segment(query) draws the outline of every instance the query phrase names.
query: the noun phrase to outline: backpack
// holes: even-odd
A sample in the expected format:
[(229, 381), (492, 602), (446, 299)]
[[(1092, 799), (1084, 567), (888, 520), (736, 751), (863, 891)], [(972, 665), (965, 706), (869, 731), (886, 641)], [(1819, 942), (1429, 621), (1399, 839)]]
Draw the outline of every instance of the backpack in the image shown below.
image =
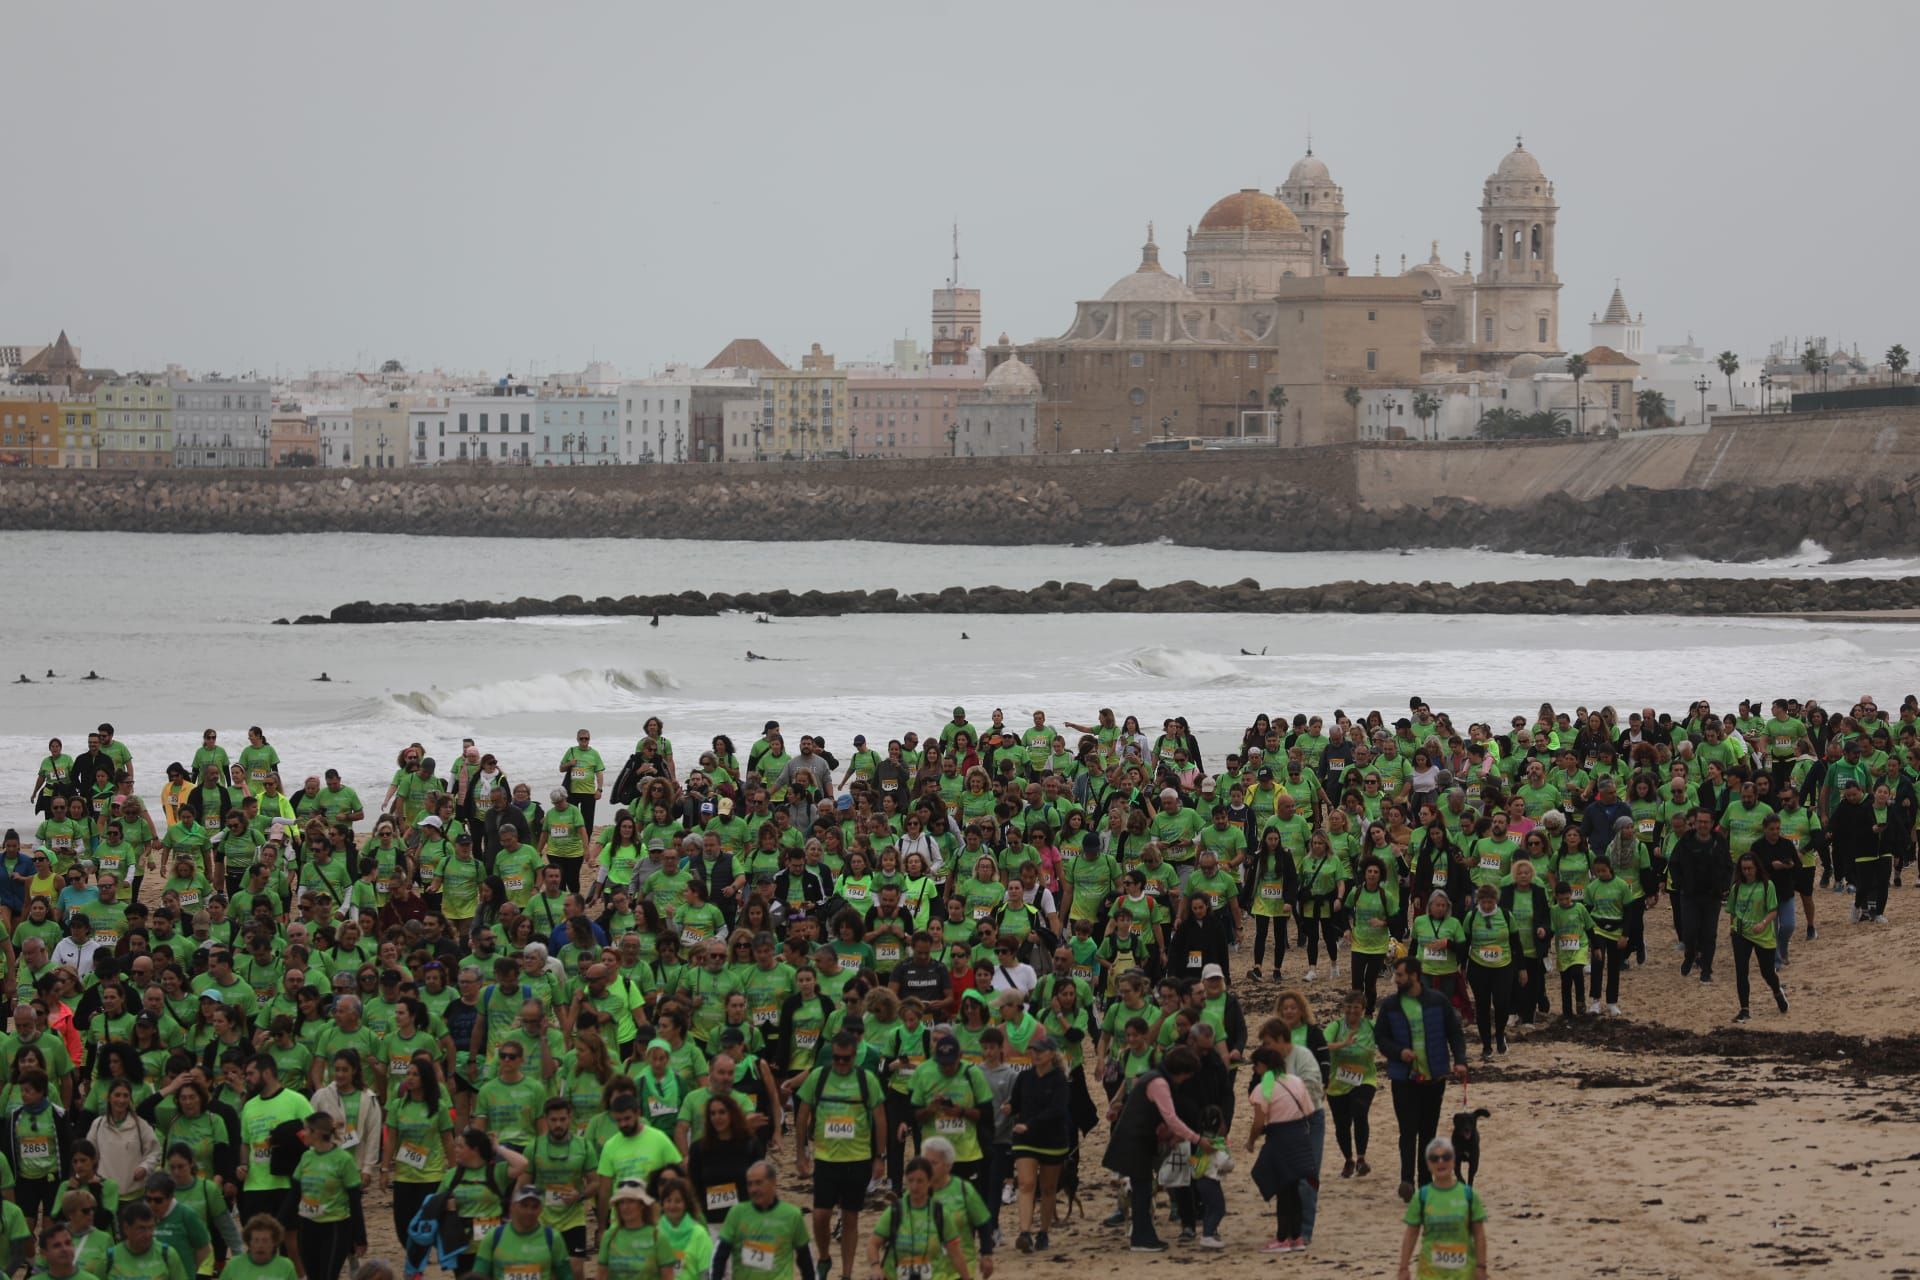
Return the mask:
[[(1419, 1208), (1418, 1210), (1420, 1222), (1424, 1225), (1424, 1216), (1428, 1195), (1431, 1189), (1431, 1184), (1420, 1186), (1417, 1198)], [(1464, 1188), (1466, 1194), (1467, 1214), (1467, 1221), (1470, 1228), (1472, 1221), (1472, 1213), (1475, 1193), (1471, 1184), (1462, 1181), (1458, 1185)]]
[[(831, 1070), (830, 1064), (814, 1067), (809, 1083), (816, 1078), (822, 1082), (815, 1087), (812, 1120), (812, 1129), (809, 1135), (810, 1140), (817, 1140), (821, 1109), (818, 1104), (823, 1097), (825, 1085), (824, 1075)], [(869, 1095), (869, 1082), (874, 1075), (862, 1066), (856, 1065), (855, 1070), (859, 1083), (859, 1097), (864, 1112), (870, 1114), (874, 1104)], [(796, 1091), (796, 1100), (807, 1086), (803, 1085), (800, 1091)]]
[[(549, 1269), (546, 1274), (551, 1275), (560, 1274), (560, 1267), (568, 1262), (566, 1254), (556, 1257), (554, 1250), (555, 1231), (551, 1226), (543, 1226), (547, 1242)], [(498, 1242), (504, 1231), (505, 1224), (495, 1227), (489, 1238), (489, 1247), (496, 1252), (491, 1261), (496, 1273), (499, 1273), (497, 1253)]]
[[(900, 1198), (891, 1205), (893, 1212), (888, 1232), (885, 1236), (883, 1258), (891, 1254), (898, 1261), (897, 1242), (904, 1215), (903, 1210), (907, 1202)], [(937, 1199), (929, 1199), (929, 1205), (932, 1211), (933, 1233), (933, 1247), (935, 1251), (941, 1250), (944, 1233), (944, 1209)]]

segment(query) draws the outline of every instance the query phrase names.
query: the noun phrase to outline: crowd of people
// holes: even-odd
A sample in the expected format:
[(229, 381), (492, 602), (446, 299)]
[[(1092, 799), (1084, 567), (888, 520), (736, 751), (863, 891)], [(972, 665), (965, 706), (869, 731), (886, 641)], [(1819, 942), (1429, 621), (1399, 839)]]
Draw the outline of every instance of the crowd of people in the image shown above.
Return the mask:
[(1738, 1020), (1748, 1019), (1753, 968), (1782, 1012), (1792, 939), (1814, 939), (1820, 891), (1847, 893), (1850, 925), (1882, 926), (1914, 846), (1920, 703), (1885, 714), (1865, 696), (1843, 712), (1788, 698), (1731, 712), (1540, 708), (1503, 726), (1458, 722), (1414, 697), (1403, 714), (1254, 716), (1235, 742), (1203, 746), (1177, 716), (1152, 731), (1105, 708), (1085, 724), (952, 716), (932, 731), (837, 744), (769, 722), (743, 753), (727, 735), (678, 751), (657, 717), (611, 766), (586, 729), (552, 758), (505, 763), (467, 739), (444, 768), (426, 743), (400, 749), (391, 778), (346, 780), (323, 760), (292, 765), (256, 726), (232, 757), (212, 728), (184, 761), (140, 762), (104, 723), (76, 757), (51, 741), (31, 795), (35, 819), (6, 831), (0, 912), (12, 1032), (0, 1040), (0, 1209), (15, 1274), (332, 1280), (367, 1252), (368, 1188), (386, 1200), (410, 1277), (435, 1264), (488, 1276), (782, 1280), (863, 1274), (897, 1280), (987, 1278), (998, 1248), (1044, 1252), (1065, 1213), (1092, 1200), (1135, 1250), (1220, 1249), (1237, 1149), (1274, 1219), (1269, 1254), (1312, 1247), (1330, 1127), (1344, 1178), (1369, 1178), (1372, 1103), (1384, 1074), (1396, 1127), (1402, 1275), (1487, 1275), (1486, 1209), (1438, 1128), (1449, 1080), (1465, 1077), (1470, 1029), (1490, 1059), (1526, 1026), (1559, 1018), (1625, 1017), (1633, 972), (1671, 945), (1683, 973), (1712, 983), (1723, 931), (1733, 960)]

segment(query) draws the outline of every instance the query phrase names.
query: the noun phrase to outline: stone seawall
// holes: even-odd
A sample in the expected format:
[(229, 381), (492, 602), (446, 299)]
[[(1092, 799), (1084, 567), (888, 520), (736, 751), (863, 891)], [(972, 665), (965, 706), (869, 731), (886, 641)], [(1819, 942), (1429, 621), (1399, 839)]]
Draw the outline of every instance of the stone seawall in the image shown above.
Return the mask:
[(894, 589), (749, 593), (697, 592), (587, 599), (579, 596), (497, 602), (463, 600), (434, 604), (356, 602), (294, 620), (296, 625), (431, 622), (555, 616), (714, 616), (728, 611), (794, 617), (852, 614), (1198, 613), (1327, 613), (1683, 615), (1793, 615), (1920, 608), (1920, 576), (1891, 579), (1680, 579), (1504, 582), (1471, 584), (1342, 582), (1302, 588), (1263, 588), (1251, 578), (1223, 586), (1207, 586), (1189, 580), (1147, 589), (1131, 579), (1115, 579), (1098, 588), (1085, 583), (1050, 581), (1032, 589), (951, 587), (937, 592), (904, 593)]
[(852, 538), (933, 544), (1130, 543), (1163, 539), (1191, 546), (1276, 551), (1461, 546), (1551, 554), (1692, 555), (1726, 561), (1790, 554), (1811, 537), (1840, 558), (1920, 554), (1920, 494), (1898, 478), (1747, 489), (1728, 485), (1707, 491), (1625, 488), (1582, 498), (1553, 493), (1519, 506), (1488, 505), (1467, 497), (1437, 497), (1418, 505), (1370, 506), (1341, 491), (1338, 460), (1328, 450), (1289, 470), (1266, 458), (1213, 454), (1198, 466), (1135, 458), (1120, 466), (1004, 467), (961, 462), (894, 468), (857, 463), (749, 475), (698, 467), (516, 472), (405, 473), (391, 478), (291, 472), (241, 474), (21, 472), (0, 475), (0, 529), (197, 533), (363, 532), (428, 535), (806, 540)]

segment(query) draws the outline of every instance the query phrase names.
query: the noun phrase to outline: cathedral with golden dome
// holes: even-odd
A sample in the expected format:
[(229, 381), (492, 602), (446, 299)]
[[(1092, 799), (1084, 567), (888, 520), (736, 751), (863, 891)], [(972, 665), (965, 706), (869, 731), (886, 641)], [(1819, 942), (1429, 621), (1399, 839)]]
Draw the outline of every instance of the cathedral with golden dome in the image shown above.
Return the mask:
[(1437, 243), (1429, 260), (1391, 275), (1351, 273), (1346, 256), (1347, 203), (1324, 160), (1309, 148), (1276, 189), (1244, 188), (1217, 199), (1187, 231), (1183, 276), (1166, 270), (1151, 223), (1136, 266), (1099, 296), (1077, 303), (1072, 324), (1057, 338), (987, 348), (990, 367), (1018, 355), (1042, 381), (1041, 436), (1066, 448), (1123, 451), (1173, 437), (1261, 438), (1287, 445), (1337, 444), (1360, 436), (1359, 404), (1369, 389), (1405, 386), (1428, 374), (1502, 371), (1519, 355), (1559, 355), (1555, 189), (1519, 139), (1482, 187), (1479, 274), (1469, 253), (1458, 270), (1440, 262)]

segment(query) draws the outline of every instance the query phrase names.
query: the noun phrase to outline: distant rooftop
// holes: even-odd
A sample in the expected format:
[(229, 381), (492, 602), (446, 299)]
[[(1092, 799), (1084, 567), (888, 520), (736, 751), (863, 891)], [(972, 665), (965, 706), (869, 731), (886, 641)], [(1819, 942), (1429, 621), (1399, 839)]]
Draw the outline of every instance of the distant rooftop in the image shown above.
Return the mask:
[(789, 368), (759, 339), (737, 338), (731, 342), (704, 367), (709, 369), (744, 368), (759, 370), (784, 371)]

